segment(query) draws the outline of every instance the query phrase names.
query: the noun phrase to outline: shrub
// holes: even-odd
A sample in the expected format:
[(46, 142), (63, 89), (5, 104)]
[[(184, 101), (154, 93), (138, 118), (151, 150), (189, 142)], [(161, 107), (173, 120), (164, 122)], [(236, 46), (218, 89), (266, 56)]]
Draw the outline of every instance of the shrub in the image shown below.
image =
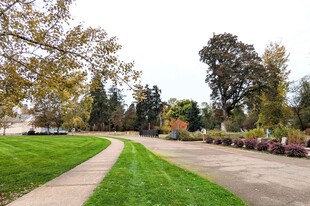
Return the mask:
[(244, 143), (242, 139), (236, 139), (235, 138), (234, 143), (235, 146), (240, 148), (244, 146)]
[(267, 142), (270, 144), (278, 143), (279, 142), (278, 139), (274, 138), (272, 138)]
[(36, 132), (33, 130), (31, 130), (27, 132), (27, 135), (36, 135)]
[(270, 152), (273, 154), (285, 154), (285, 146), (284, 146), (280, 143), (275, 143), (271, 145)]
[(184, 141), (199, 141), (203, 140), (203, 134), (200, 133), (202, 132), (197, 131), (193, 133), (190, 132), (185, 129), (181, 129), (180, 131), (179, 129), (179, 140)]
[(268, 142), (264, 141), (260, 142), (257, 144), (257, 150), (260, 151), (268, 151), (269, 146)]
[(225, 137), (224, 139), (223, 137), (222, 143), (226, 146), (230, 146), (233, 142), (231, 138), (227, 137)]
[(214, 139), (212, 137), (208, 136), (207, 138), (206, 136), (206, 143), (208, 144), (212, 144)]
[(310, 135), (310, 128), (308, 128), (304, 131), (306, 135)]
[(185, 129), (180, 129), (179, 132), (179, 140), (186, 141), (190, 140), (191, 139), (191, 135), (190, 132), (189, 132)]
[(288, 140), (289, 145), (291, 143), (301, 144), (305, 143), (306, 137), (304, 133), (299, 130), (293, 129), (289, 129), (287, 134)]
[(294, 157), (306, 157), (308, 153), (306, 149), (304, 147), (294, 144), (288, 144), (290, 145), (286, 146), (286, 152), (287, 156)]
[(265, 133), (263, 129), (259, 128), (251, 130), (250, 130), (244, 133), (244, 136), (247, 138), (255, 138), (264, 137), (265, 135)]
[(245, 148), (250, 149), (255, 149), (255, 147), (257, 143), (258, 142), (254, 139), (246, 139), (244, 140)]
[(241, 124), (240, 126), (237, 122), (230, 120), (226, 120), (225, 123), (226, 128), (228, 132), (239, 132), (240, 130)]
[(306, 147), (310, 147), (310, 139), (308, 139), (306, 143)]
[(281, 141), (282, 136), (283, 137), (287, 137), (288, 136), (288, 132), (290, 129), (291, 128), (280, 126), (276, 127), (272, 132), (272, 136), (275, 138), (279, 141)]
[(192, 141), (202, 141), (204, 137), (204, 135), (199, 131), (195, 131), (197, 132), (191, 133), (191, 137), (190, 135), (191, 138), (189, 139)]
[(222, 131), (218, 130), (209, 130), (208, 132), (207, 130), (207, 135), (214, 138), (222, 137), (226, 134)]
[(217, 145), (222, 144), (222, 139), (221, 138), (217, 138), (215, 139), (214, 139), (213, 143)]
[(161, 129), (161, 131), (160, 129), (161, 134), (169, 134), (170, 130), (171, 132), (171, 127), (166, 125), (164, 125)]

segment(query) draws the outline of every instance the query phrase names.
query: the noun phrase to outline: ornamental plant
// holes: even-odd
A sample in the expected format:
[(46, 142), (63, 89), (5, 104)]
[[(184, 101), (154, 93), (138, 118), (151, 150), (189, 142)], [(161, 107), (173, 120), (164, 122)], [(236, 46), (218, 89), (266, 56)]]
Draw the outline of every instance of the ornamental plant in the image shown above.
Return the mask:
[(205, 140), (207, 144), (212, 144), (214, 139), (211, 137), (210, 136), (206, 137), (206, 140)]
[(300, 144), (304, 144), (306, 140), (306, 135), (304, 133), (297, 129), (290, 129), (288, 132), (287, 136), (288, 138), (288, 142), (291, 143)]
[(285, 146), (280, 143), (275, 143), (271, 145), (270, 152), (273, 154), (285, 154)]
[(260, 151), (268, 151), (269, 145), (269, 143), (265, 141), (261, 141), (263, 142), (259, 142), (257, 145), (257, 150)]
[(290, 144), (286, 146), (286, 152), (287, 156), (294, 157), (306, 157), (308, 153), (307, 150), (303, 147), (296, 144)]
[(234, 142), (234, 146), (241, 148), (244, 146), (244, 143), (242, 139), (236, 139), (232, 142)]
[(223, 144), (222, 143), (222, 139), (221, 138), (218, 138), (214, 139), (213, 143), (217, 145)]
[(255, 148), (257, 144), (257, 140), (253, 139), (246, 139), (244, 140), (245, 148), (248, 149), (255, 149)]
[(247, 138), (255, 138), (264, 137), (265, 135), (265, 133), (263, 129), (261, 128), (255, 128), (257, 129), (253, 129), (248, 131), (244, 133), (244, 136)]
[(231, 138), (227, 137), (225, 137), (225, 139), (224, 137), (222, 141), (223, 145), (228, 146), (230, 146), (233, 142)]
[(170, 124), (171, 129), (174, 130), (186, 130), (188, 126), (188, 123), (178, 119), (171, 119)]

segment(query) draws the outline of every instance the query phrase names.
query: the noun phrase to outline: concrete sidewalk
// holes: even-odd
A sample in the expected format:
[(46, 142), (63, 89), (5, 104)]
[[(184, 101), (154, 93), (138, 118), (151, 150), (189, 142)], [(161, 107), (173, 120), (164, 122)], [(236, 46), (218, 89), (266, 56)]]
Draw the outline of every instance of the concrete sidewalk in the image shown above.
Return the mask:
[(89, 197), (97, 186), (102, 180), (114, 164), (122, 151), (124, 146), (123, 142), (115, 139), (107, 138), (111, 142), (110, 146), (95, 156), (83, 163), (77, 166), (71, 170), (63, 174), (40, 187), (34, 190), (9, 204), (9, 206), (78, 206), (82, 205)]

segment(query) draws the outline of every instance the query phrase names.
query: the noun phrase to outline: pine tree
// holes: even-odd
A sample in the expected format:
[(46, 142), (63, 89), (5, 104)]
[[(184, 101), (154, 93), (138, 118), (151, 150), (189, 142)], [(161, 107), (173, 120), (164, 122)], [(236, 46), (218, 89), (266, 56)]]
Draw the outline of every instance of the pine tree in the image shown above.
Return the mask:
[(100, 131), (104, 130), (106, 125), (108, 125), (109, 117), (110, 117), (109, 110), (109, 103), (106, 92), (104, 86), (104, 85), (101, 81), (97, 80), (94, 81), (98, 81), (98, 86), (92, 93), (91, 91), (91, 96), (93, 99), (92, 107), (90, 115), (89, 122), (91, 129), (92, 130), (96, 130)]

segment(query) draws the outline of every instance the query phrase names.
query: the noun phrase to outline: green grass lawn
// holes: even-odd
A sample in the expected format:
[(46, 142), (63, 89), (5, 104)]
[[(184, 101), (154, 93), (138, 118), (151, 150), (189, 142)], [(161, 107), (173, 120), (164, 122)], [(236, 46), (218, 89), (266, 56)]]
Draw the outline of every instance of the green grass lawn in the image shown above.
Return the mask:
[(241, 199), (225, 189), (191, 172), (184, 170), (161, 159), (148, 150), (143, 145), (127, 140), (123, 140), (125, 143), (125, 147), (119, 159), (102, 182), (97, 188), (92, 196), (85, 204), (91, 206), (96, 205), (101, 206), (105, 205), (110, 206), (114, 206), (126, 205), (131, 206), (158, 205), (156, 206), (170, 205), (174, 206), (181, 205), (211, 205), (215, 206), (224, 205), (246, 205)]
[(100, 138), (79, 136), (25, 136), (21, 137), (0, 137), (0, 205), (4, 205), (22, 195), (67, 171), (98, 153), (107, 147), (110, 143), (110, 141)]

